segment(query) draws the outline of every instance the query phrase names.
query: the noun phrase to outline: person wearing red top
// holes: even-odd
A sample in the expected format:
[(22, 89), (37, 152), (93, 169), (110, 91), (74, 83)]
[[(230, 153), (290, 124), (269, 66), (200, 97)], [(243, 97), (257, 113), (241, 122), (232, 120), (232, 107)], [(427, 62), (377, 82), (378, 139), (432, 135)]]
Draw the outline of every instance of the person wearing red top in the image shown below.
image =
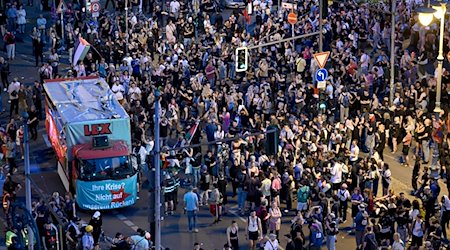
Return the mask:
[(16, 39), (13, 33), (11, 32), (7, 32), (4, 37), (4, 41), (6, 44), (7, 56), (8, 60), (13, 60), (15, 56), (15, 47)]
[(211, 89), (214, 89), (215, 85), (216, 77), (216, 69), (212, 62), (212, 60), (210, 60), (208, 64), (205, 68), (205, 73), (206, 77), (208, 80), (210, 84)]

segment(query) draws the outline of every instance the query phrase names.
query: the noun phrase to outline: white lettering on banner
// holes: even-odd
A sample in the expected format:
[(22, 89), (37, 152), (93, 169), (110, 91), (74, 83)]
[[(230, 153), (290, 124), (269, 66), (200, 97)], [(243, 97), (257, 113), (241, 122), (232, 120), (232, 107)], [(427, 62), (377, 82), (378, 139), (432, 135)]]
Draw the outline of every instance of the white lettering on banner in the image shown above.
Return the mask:
[(93, 184), (92, 187), (92, 191), (103, 191), (105, 187), (102, 185), (97, 185)]
[(112, 195), (110, 194), (96, 194), (95, 197), (96, 197), (95, 200), (100, 201), (110, 201), (112, 199)]
[(98, 185), (92, 184), (92, 186), (91, 190), (94, 191), (117, 190), (118, 190), (125, 187), (125, 183), (123, 182), (121, 183), (107, 183), (102, 185)]
[(127, 200), (123, 202), (113, 202), (110, 204), (93, 205), (91, 204), (83, 205), (84, 208), (91, 210), (102, 210), (109, 209), (120, 208), (126, 206), (132, 205), (134, 202), (134, 200)]
[(115, 183), (109, 183), (105, 184), (105, 190), (117, 190), (123, 188), (121, 187), (125, 187), (125, 182), (124, 184), (123, 182), (119, 184)]

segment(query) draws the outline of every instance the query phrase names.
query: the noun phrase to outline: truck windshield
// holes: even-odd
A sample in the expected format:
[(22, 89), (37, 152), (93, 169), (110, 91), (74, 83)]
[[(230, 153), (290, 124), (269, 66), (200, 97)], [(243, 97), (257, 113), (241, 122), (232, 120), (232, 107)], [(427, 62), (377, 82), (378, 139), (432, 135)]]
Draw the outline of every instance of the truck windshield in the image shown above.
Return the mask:
[(80, 179), (85, 180), (89, 180), (91, 181), (96, 180), (119, 179), (126, 178), (135, 173), (130, 162), (128, 156), (121, 156), (119, 157), (105, 158), (91, 159), (87, 160), (83, 159), (80, 159)]

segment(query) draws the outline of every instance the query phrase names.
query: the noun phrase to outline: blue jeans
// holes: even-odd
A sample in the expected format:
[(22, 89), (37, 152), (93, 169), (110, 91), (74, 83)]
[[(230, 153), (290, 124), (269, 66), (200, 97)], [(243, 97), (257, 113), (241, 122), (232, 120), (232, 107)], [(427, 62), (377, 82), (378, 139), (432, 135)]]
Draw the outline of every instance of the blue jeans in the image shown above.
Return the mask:
[(238, 188), (238, 201), (237, 199), (239, 209), (244, 210), (245, 206), (245, 203), (247, 195), (247, 191), (242, 190), (242, 188)]
[(185, 48), (187, 48), (191, 47), (192, 42), (192, 38), (184, 38), (183, 45), (184, 43)]
[(196, 187), (199, 181), (201, 176), (201, 172), (199, 167), (197, 168), (193, 167), (192, 170), (193, 168), (193, 184), (192, 182), (193, 187)]
[(335, 250), (336, 248), (336, 235), (328, 235), (327, 237), (326, 246), (327, 244), (327, 249), (330, 250)]
[(186, 211), (188, 219), (188, 226), (190, 231), (192, 231), (192, 230), (197, 228), (196, 219), (197, 221), (197, 213), (194, 209), (193, 211)]

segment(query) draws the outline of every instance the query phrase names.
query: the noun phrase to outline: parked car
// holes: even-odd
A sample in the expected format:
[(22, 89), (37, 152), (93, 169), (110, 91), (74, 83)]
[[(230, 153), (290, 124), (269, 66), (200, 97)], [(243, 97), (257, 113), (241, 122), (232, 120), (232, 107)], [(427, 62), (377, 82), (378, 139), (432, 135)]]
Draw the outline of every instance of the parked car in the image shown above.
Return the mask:
[(228, 8), (235, 8), (233, 9), (240, 8), (245, 8), (245, 4), (243, 0), (225, 0), (225, 7)]

